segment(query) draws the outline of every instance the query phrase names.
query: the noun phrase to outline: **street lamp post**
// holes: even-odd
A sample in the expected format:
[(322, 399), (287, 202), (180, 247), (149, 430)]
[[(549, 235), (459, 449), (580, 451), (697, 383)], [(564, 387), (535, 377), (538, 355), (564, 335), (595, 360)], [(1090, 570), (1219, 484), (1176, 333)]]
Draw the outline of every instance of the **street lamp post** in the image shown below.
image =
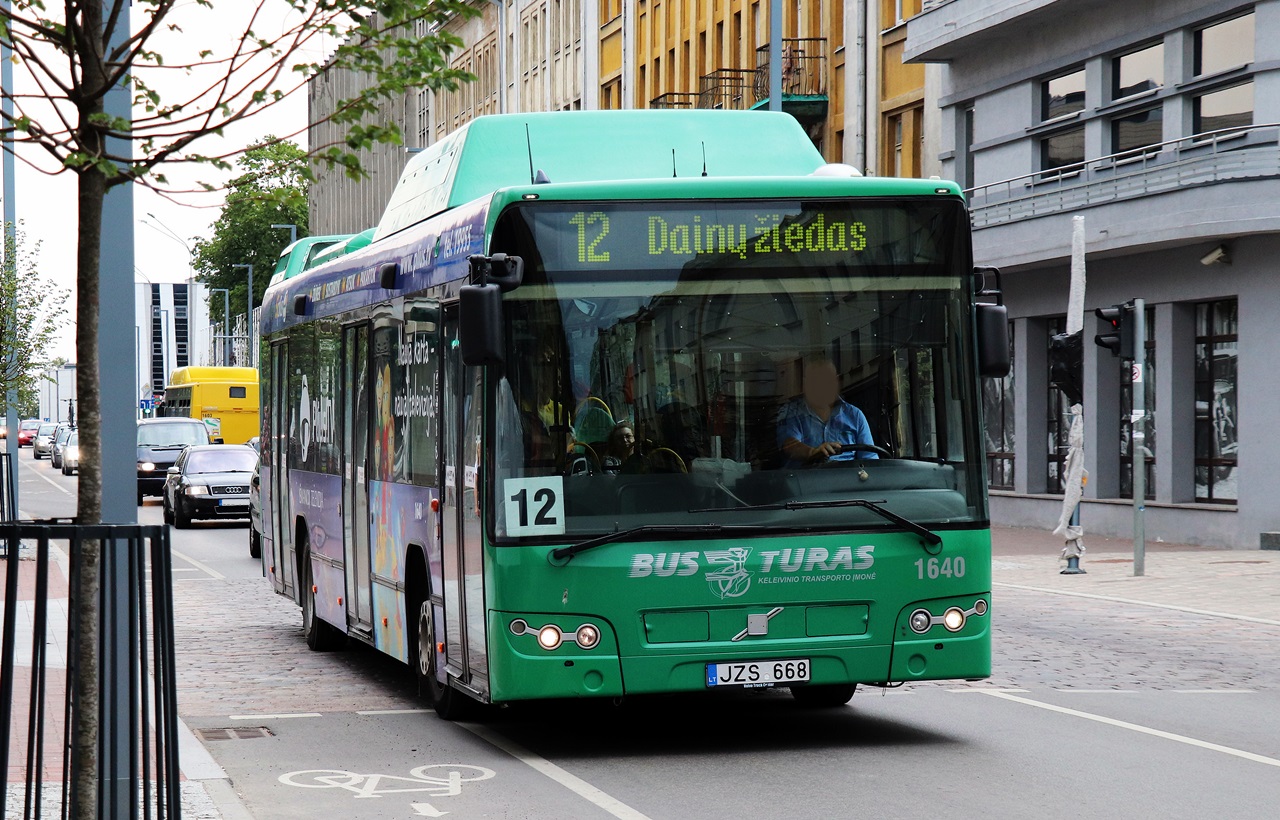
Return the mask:
[(252, 364), (253, 358), (254, 333), (252, 316), (254, 299), (253, 280), (253, 263), (238, 264), (232, 264), (232, 268), (247, 268), (248, 276), (247, 308), (246, 317), (246, 353), (249, 363)]
[(230, 361), (230, 351), (229, 347), (230, 343), (229, 326), (229, 289), (225, 288), (210, 288), (211, 293), (223, 292), (224, 296), (223, 339), (223, 365), (229, 365)]
[(298, 229), (295, 224), (271, 224), (270, 227), (274, 229), (289, 229), (291, 232), (290, 246), (297, 241), (297, 235)]

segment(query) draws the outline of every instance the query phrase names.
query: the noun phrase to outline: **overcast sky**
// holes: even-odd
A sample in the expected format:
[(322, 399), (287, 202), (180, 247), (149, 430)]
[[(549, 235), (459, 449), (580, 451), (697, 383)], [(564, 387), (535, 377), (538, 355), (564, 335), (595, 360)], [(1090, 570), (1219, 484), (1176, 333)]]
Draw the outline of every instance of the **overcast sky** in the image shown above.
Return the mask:
[[(210, 237), (222, 195), (177, 195), (173, 202), (142, 186), (134, 185), (135, 282), (174, 282), (186, 280), (190, 273), (189, 247), (194, 247), (196, 237)], [(30, 245), (42, 242), (37, 261), (42, 276), (75, 293), (76, 182), (74, 174), (45, 175), (18, 160), (15, 171), (15, 210)], [(227, 54), (255, 6), (262, 12), (255, 30), (263, 35), (284, 30), (287, 10), (278, 0), (263, 0), (258, 5), (244, 0), (214, 0), (217, 9), (212, 12), (188, 2), (172, 16), (185, 30), (158, 49), (172, 65), (193, 44), (221, 55)], [(228, 146), (243, 147), (269, 133), (280, 135), (296, 131), (306, 125), (307, 107), (305, 93), (299, 93), (269, 110), (245, 119), (227, 130), (224, 139), (196, 143), (195, 149), (210, 155)], [(74, 324), (69, 324), (49, 353), (75, 362)], [(225, 177), (209, 168), (193, 172), (167, 171), (172, 180), (218, 182)], [(173, 93), (162, 96), (165, 102), (177, 101), (184, 89), (180, 80)], [(146, 15), (135, 3), (131, 18), (135, 29)], [(15, 71), (15, 82), (21, 92), (21, 71)]]

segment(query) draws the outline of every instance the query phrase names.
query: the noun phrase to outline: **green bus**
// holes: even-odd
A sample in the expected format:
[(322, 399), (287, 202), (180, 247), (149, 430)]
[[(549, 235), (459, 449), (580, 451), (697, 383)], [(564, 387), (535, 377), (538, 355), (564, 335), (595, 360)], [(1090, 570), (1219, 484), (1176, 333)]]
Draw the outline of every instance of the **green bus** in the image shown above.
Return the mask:
[[(261, 312), (263, 562), (276, 591), (300, 603), (307, 643), (317, 651), (355, 639), (406, 662), (440, 715), (455, 718), (480, 703), (784, 686), (803, 705), (847, 703), (857, 685), (987, 677), (991, 661), (991, 565), (980, 379), (1008, 372), (1007, 321), (991, 271), (974, 272), (966, 206), (956, 184), (934, 180), (864, 178), (846, 166), (826, 165), (794, 118), (768, 112), (658, 111), (506, 114), (478, 119), (410, 159), (370, 245), (270, 286)], [(797, 456), (793, 419), (821, 426), (860, 416), (861, 438), (846, 441), (833, 429)], [(824, 383), (833, 393), (813, 404)]]

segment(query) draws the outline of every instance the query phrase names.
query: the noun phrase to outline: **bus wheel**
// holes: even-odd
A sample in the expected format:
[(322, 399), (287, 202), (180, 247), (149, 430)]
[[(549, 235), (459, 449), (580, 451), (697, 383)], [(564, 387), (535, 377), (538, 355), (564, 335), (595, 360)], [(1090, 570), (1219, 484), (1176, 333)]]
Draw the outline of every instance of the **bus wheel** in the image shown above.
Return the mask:
[(261, 558), (261, 536), (251, 522), (249, 528), (249, 553), (252, 558)]
[(304, 633), (307, 645), (313, 651), (326, 651), (339, 647), (341, 639), (346, 638), (339, 631), (316, 615), (315, 594), (309, 555), (309, 551), (304, 551), (304, 587), (302, 591), (302, 612)]
[(811, 685), (791, 687), (791, 694), (798, 705), (808, 708), (832, 708), (844, 705), (851, 699), (856, 689), (856, 684), (828, 684), (824, 685)]
[(414, 651), (411, 659), (421, 694), (429, 699), (440, 718), (451, 721), (463, 719), (472, 714), (475, 702), (461, 692), (437, 680), (434, 620), (434, 613), (430, 599), (423, 599), (419, 605), (416, 640), (413, 645)]

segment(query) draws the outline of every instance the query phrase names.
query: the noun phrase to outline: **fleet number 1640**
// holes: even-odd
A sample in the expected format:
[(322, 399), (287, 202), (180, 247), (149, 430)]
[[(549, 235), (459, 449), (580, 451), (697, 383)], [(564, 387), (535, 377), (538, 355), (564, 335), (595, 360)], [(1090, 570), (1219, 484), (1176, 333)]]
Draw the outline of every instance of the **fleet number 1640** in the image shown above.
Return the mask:
[(936, 579), (940, 577), (959, 578), (965, 576), (966, 566), (964, 556), (942, 558), (934, 557), (926, 559), (921, 558), (914, 562), (917, 572), (918, 579)]

